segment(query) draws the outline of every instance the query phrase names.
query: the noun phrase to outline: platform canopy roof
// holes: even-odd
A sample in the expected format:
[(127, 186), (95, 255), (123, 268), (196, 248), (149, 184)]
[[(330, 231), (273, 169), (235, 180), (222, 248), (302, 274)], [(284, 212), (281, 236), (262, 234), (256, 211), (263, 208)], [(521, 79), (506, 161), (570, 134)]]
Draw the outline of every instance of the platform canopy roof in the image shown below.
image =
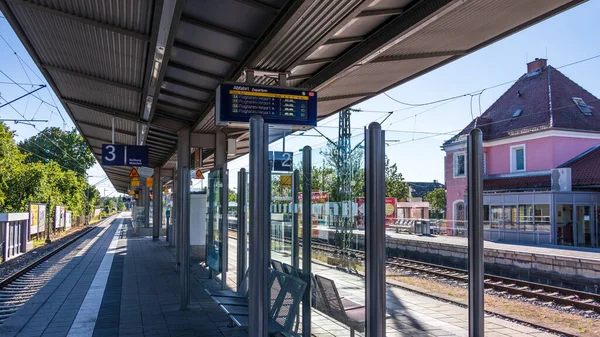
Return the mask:
[[(0, 0), (0, 8), (60, 100), (76, 126), (96, 156), (100, 158), (102, 143), (110, 143), (113, 118), (116, 144), (147, 144), (150, 149), (150, 167), (172, 167), (176, 154), (177, 131), (190, 126), (193, 133), (212, 134), (223, 132), (239, 141), (236, 157), (247, 152), (247, 129), (215, 127), (213, 110), (215, 90), (221, 81), (244, 81), (246, 68), (256, 70), (258, 84), (277, 84), (278, 80), (272, 73), (288, 73), (288, 85), (318, 91), (319, 120), (374, 96), (578, 4), (585, 0), (224, 0)], [(125, 192), (128, 187), (127, 168), (103, 167), (117, 191)], [(204, 148), (206, 169), (212, 166), (212, 148)]]

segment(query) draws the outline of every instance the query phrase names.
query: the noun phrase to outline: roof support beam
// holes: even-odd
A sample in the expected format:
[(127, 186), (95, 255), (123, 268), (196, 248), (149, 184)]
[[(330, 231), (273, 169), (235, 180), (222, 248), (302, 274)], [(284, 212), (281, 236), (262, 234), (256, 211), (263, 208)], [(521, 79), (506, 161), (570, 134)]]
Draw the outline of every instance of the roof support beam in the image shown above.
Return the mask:
[(364, 17), (383, 16), (388, 16), (399, 15), (405, 12), (403, 8), (390, 8), (388, 9), (370, 10), (364, 11), (358, 14), (357, 17)]
[[(213, 94), (214, 90), (209, 89), (197, 86), (197, 85), (190, 84), (170, 77), (165, 77), (163, 81), (164, 82), (168, 82), (173, 84), (176, 85), (188, 88), (192, 90), (199, 91), (204, 93)], [(163, 90), (165, 89), (160, 89)]]
[(334, 34), (341, 30), (353, 20), (354, 20), (356, 16), (368, 7), (371, 2), (369, 1), (362, 1), (352, 9), (343, 19), (339, 21), (323, 36), (315, 43), (309, 48), (289, 66), (287, 70), (290, 71), (299, 64), (303, 64), (305, 60), (327, 41), (334, 36)]
[[(104, 107), (69, 99), (63, 99), (64, 102), (70, 104), (78, 106), (84, 108), (96, 111), (97, 112), (117, 117), (136, 122), (139, 122), (139, 119), (137, 115), (118, 110), (116, 110)], [(74, 120), (78, 120), (75, 117)]]
[(234, 0), (240, 3), (246, 4), (246, 5), (266, 11), (272, 14), (277, 14), (279, 11), (279, 9), (270, 5), (264, 3), (259, 1), (253, 0)]
[(200, 55), (201, 55), (228, 63), (235, 65), (239, 62), (238, 61), (225, 56), (219, 55), (196, 47), (185, 44), (181, 42), (175, 41), (173, 45), (174, 48), (182, 49), (183, 50)]
[(328, 101), (344, 99), (368, 96), (373, 96), (379, 94), (376, 92), (367, 92), (363, 93), (354, 93), (336, 96), (323, 97), (319, 97), (319, 101)]
[(208, 102), (197, 99), (182, 95), (165, 89), (161, 89), (160, 94), (163, 95), (169, 96), (183, 100), (193, 103), (200, 104), (208, 104), (206, 103)]
[(356, 68), (376, 58), (382, 53), (402, 41), (427, 25), (436, 17), (441, 16), (459, 6), (463, 2), (452, 0), (432, 0), (418, 2), (409, 8), (402, 14), (397, 16), (391, 20), (383, 27), (346, 53), (341, 56), (334, 62), (328, 65), (321, 70), (310, 79), (303, 84), (309, 89), (321, 89), (326, 85), (333, 82), (332, 79), (342, 77), (346, 75), (350, 68)]
[[(102, 142), (105, 144), (112, 144), (112, 140), (99, 137), (91, 136), (86, 136), (84, 137), (90, 140)], [(115, 142), (114, 144), (121, 145), (127, 145), (129, 144), (124, 144), (119, 142)]]
[(323, 43), (323, 45), (343, 44), (347, 44), (356, 43), (364, 41), (365, 37), (359, 36), (357, 37), (352, 37), (340, 38), (330, 39)]
[(150, 41), (150, 36), (122, 28), (100, 22), (68, 13), (53, 9), (40, 5), (28, 1), (20, 0), (7, 0), (20, 6), (25, 6), (40, 12), (44, 12), (55, 16), (59, 16), (88, 25), (107, 30), (120, 34), (128, 36), (144, 41)]
[(182, 15), (180, 21), (196, 26), (200, 27), (216, 32), (236, 38), (246, 41), (250, 43), (254, 43), (256, 39), (237, 32), (231, 31), (231, 30), (216, 26), (212, 24), (208, 23), (189, 17)]
[(180, 70), (189, 72), (199, 76), (207, 77), (212, 79), (220, 81), (222, 78), (218, 75), (217, 75), (203, 71), (181, 64), (174, 61), (170, 61), (168, 65), (168, 67), (172, 67), (172, 68)]
[[(87, 122), (79, 121), (77, 121), (78, 124), (84, 126), (92, 127), (108, 131), (112, 131), (113, 130), (111, 127), (107, 127)], [(120, 133), (129, 136), (136, 137), (136, 133), (127, 131), (126, 130), (114, 129), (115, 134), (116, 133)], [(84, 137), (86, 137), (85, 135), (84, 133)]]
[(414, 54), (396, 55), (386, 56), (382, 56), (374, 59), (369, 62), (374, 63), (387, 62), (407, 60), (418, 59), (431, 58), (451, 56), (462, 56), (467, 55), (468, 51), (464, 51), (447, 51), (433, 52)]
[(216, 144), (215, 137), (217, 137), (213, 134), (209, 134), (191, 133), (190, 136), (190, 147), (195, 148), (215, 148)]
[(130, 85), (109, 80), (97, 77), (92, 75), (86, 74), (79, 72), (58, 67), (46, 64), (42, 64), (42, 67), (48, 70), (59, 72), (79, 77), (101, 83), (105, 84), (119, 87), (125, 89), (136, 92), (142, 92), (142, 88)]
[(315, 59), (306, 60), (300, 63), (299, 66), (307, 65), (318, 64), (331, 63), (336, 61), (336, 58), (332, 57), (331, 58), (327, 58)]

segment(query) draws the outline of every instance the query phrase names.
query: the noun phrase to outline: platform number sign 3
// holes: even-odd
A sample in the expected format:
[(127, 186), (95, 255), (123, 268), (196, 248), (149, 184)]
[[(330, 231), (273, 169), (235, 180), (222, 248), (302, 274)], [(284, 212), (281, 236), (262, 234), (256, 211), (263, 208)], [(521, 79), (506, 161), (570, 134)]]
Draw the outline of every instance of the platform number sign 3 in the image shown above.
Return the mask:
[(269, 152), (269, 164), (272, 171), (283, 172), (293, 172), (293, 152), (282, 152), (276, 151), (274, 152)]
[(102, 144), (102, 165), (109, 166), (117, 166), (124, 165), (125, 161), (125, 148), (123, 145), (109, 144)]

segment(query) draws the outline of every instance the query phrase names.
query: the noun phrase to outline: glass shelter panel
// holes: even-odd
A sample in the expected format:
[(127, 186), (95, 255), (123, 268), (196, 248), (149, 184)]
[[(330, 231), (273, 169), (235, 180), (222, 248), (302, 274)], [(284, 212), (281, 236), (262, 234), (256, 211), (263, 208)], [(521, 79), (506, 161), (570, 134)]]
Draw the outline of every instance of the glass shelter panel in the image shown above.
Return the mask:
[(577, 246), (582, 247), (592, 247), (592, 224), (595, 223), (594, 219), (593, 206), (576, 206), (577, 216), (576, 220), (577, 224), (576, 232), (577, 238)]
[(207, 203), (208, 205), (206, 230), (207, 234), (206, 247), (206, 251), (207, 265), (218, 273), (221, 271), (222, 248), (223, 238), (221, 237), (222, 227), (222, 216), (224, 209), (222, 204), (221, 191), (223, 183), (223, 175), (221, 170), (217, 170), (215, 171), (211, 171), (208, 176)]
[(569, 204), (556, 204), (556, 239), (558, 245), (562, 245), (573, 246), (574, 244), (573, 209), (573, 205)]

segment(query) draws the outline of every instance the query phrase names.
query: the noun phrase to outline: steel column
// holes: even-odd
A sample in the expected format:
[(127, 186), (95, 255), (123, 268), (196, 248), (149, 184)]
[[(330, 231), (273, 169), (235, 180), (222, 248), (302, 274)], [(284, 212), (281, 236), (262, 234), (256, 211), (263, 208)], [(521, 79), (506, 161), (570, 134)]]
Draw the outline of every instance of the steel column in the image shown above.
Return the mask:
[(238, 292), (242, 291), (240, 286), (245, 276), (246, 266), (246, 261), (247, 239), (246, 234), (247, 230), (246, 221), (246, 184), (247, 186), (246, 172), (246, 168), (241, 168), (238, 174), (238, 179), (237, 184), (238, 188), (237, 201), (237, 288)]
[(385, 135), (379, 123), (372, 122), (365, 133), (365, 143), (366, 147), (365, 158), (365, 180), (366, 186), (365, 201), (366, 205), (365, 216), (365, 227), (366, 255), (365, 263), (366, 271), (366, 337), (384, 337), (386, 333), (385, 317), (386, 313), (386, 272), (385, 267), (386, 263), (385, 212), (385, 197), (386, 193), (385, 180)]
[(312, 148), (306, 145), (303, 149), (303, 159), (302, 168), (303, 172), (302, 183), (303, 190), (302, 213), (302, 222), (303, 226), (302, 233), (303, 242), (302, 253), (302, 269), (304, 276), (304, 280), (306, 283), (306, 289), (302, 299), (302, 333), (303, 337), (311, 337), (311, 297), (312, 292), (311, 273), (311, 267), (312, 257), (311, 253), (312, 239), (311, 211), (312, 195)]
[(468, 212), (468, 249), (469, 271), (469, 336), (475, 337), (484, 335), (484, 248), (483, 239), (484, 235), (483, 222), (483, 167), (482, 132), (478, 129), (473, 129), (468, 136), (467, 145), (467, 150), (468, 204), (467, 208)]
[(229, 228), (228, 219), (228, 182), (227, 159), (227, 143), (226, 134), (221, 131), (216, 133), (215, 140), (214, 165), (221, 168), (222, 173), (221, 200), (220, 202), (222, 206), (223, 211), (221, 214), (221, 222), (222, 226), (221, 230), (222, 246), (221, 273), (221, 285), (222, 289), (227, 289), (228, 253), (228, 226)]
[(183, 310), (187, 308), (190, 302), (190, 290), (189, 285), (190, 281), (189, 270), (190, 248), (190, 144), (190, 129), (186, 128), (178, 132), (178, 148), (177, 165), (179, 181), (178, 199), (179, 203), (178, 207), (179, 211), (177, 222), (178, 226), (178, 231), (180, 258), (179, 270), (180, 276), (180, 309)]
[(152, 204), (153, 202), (153, 240), (158, 240), (160, 235), (160, 230), (162, 223), (162, 185), (160, 180), (161, 178), (161, 171), (160, 167), (154, 168), (153, 187), (152, 193), (153, 197)]
[[(175, 167), (173, 178), (172, 197), (173, 203), (171, 211), (171, 216), (170, 223), (171, 221), (172, 230), (169, 230), (168, 236), (169, 244), (172, 247), (176, 246), (178, 236), (177, 235), (177, 228), (176, 228), (178, 216), (178, 209), (179, 205), (178, 198), (178, 193), (179, 189), (178, 184), (179, 180), (176, 167)], [(176, 248), (176, 260), (177, 266), (179, 263), (179, 252)]]
[(252, 271), (249, 275), (249, 337), (268, 337), (269, 292), (268, 285), (269, 251), (270, 237), (268, 213), (268, 197), (265, 185), (269, 173), (267, 152), (268, 148), (268, 127), (261, 116), (252, 116), (250, 120), (250, 147), (249, 151), (250, 187), (249, 197), (250, 207), (250, 234), (249, 267)]
[(299, 234), (298, 207), (298, 196), (300, 184), (300, 179), (299, 170), (294, 170), (293, 174), (292, 195), (292, 206), (290, 212), (292, 215), (292, 252), (291, 263), (294, 268), (299, 268)]

